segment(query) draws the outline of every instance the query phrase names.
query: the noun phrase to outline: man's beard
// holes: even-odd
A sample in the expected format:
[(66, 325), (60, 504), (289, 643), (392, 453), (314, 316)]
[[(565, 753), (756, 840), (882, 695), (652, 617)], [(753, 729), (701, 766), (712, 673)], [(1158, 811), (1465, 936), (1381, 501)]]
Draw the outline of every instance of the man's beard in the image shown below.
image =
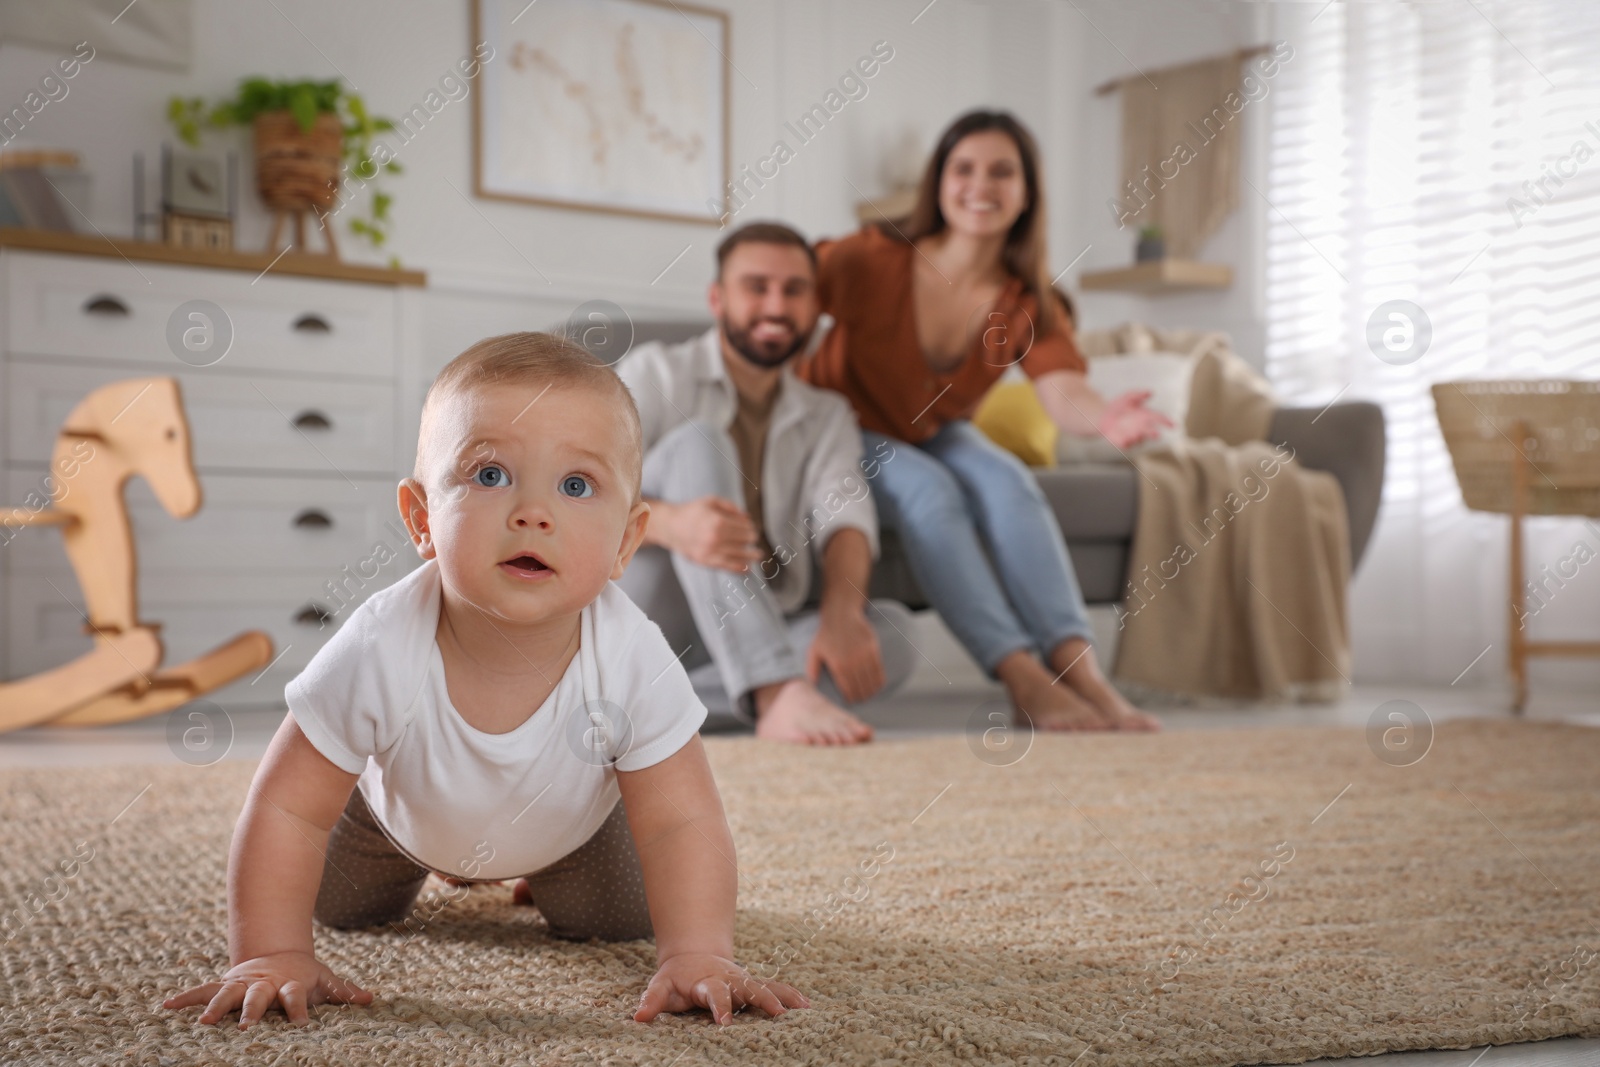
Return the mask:
[[(801, 332), (790, 318), (756, 318), (745, 329), (738, 329), (725, 320), (722, 324), (722, 333), (728, 344), (754, 365), (767, 369), (779, 367), (805, 348), (812, 331)], [(793, 341), (780, 348), (758, 342), (753, 337), (754, 328), (762, 322), (781, 323), (789, 327)]]

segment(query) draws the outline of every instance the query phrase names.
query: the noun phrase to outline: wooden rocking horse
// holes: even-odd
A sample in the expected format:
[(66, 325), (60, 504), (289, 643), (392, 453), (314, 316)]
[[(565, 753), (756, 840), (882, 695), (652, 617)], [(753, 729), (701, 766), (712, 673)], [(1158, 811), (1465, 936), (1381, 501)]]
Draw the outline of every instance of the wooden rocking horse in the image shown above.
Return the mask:
[(134, 473), (144, 477), (167, 512), (180, 520), (194, 515), (201, 505), (201, 488), (192, 463), (189, 429), (177, 381), (169, 376), (115, 382), (93, 391), (71, 411), (59, 432), (52, 455), (53, 507), (0, 508), (0, 526), (52, 525), (59, 527), (89, 611), (84, 630), (94, 636), (94, 648), (70, 663), (24, 678), (0, 683), (0, 732), (41, 723), (84, 726), (123, 722), (164, 712), (220, 687), (272, 661), (272, 640), (263, 632), (249, 631), (189, 662), (161, 670), (164, 652), (157, 623), (138, 621), (136, 555), (122, 487)]

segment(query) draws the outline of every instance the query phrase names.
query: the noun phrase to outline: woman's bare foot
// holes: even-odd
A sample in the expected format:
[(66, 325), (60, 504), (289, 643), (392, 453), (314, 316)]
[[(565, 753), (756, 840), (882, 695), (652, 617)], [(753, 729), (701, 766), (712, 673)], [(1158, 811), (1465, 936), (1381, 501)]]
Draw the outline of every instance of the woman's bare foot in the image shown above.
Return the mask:
[(1057, 678), (1058, 683), (1095, 707), (1109, 728), (1124, 731), (1154, 732), (1162, 728), (1158, 719), (1136, 708), (1124, 698), (1101, 672), (1091, 646), (1080, 638), (1071, 638), (1061, 643), (1051, 655), (1052, 663), (1060, 673)]
[(1028, 652), (1018, 651), (1006, 657), (997, 668), (998, 675), (1007, 688), (1013, 707), (1039, 730), (1106, 730), (1114, 728), (1097, 706), (1084, 699), (1068, 687), (1054, 685), (1050, 676), (1039, 662)]
[(1051, 685), (1044, 686), (1013, 697), (1013, 705), (1028, 716), (1037, 729), (1057, 731), (1104, 731), (1112, 728), (1096, 706), (1085, 700), (1068, 688)]
[(1163, 728), (1158, 718), (1134, 707), (1108, 681), (1083, 693), (1084, 697), (1094, 704), (1113, 722), (1116, 729), (1125, 731), (1156, 732)]
[(755, 691), (757, 714), (756, 735), (761, 738), (811, 744), (854, 744), (871, 740), (874, 732), (869, 725), (825, 697), (806, 678), (795, 678), (763, 687)]

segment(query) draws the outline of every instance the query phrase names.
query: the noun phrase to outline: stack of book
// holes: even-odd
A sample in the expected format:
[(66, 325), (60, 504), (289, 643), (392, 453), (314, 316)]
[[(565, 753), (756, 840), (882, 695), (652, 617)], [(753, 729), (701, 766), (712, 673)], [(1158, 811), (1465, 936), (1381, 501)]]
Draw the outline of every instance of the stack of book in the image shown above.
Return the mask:
[(68, 232), (88, 230), (89, 174), (79, 169), (79, 158), (75, 152), (47, 149), (14, 149), (0, 152), (0, 227), (18, 227)]

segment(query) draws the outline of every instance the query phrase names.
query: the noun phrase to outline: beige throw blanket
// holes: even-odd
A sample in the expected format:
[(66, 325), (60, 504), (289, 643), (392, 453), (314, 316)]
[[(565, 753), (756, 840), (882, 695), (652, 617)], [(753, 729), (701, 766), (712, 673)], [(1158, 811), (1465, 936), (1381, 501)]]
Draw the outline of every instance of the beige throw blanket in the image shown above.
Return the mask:
[(1350, 571), (1347, 522), (1342, 491), (1333, 475), (1300, 467), (1287, 446), (1276, 447), (1263, 440), (1274, 408), (1267, 384), (1232, 351), (1224, 334), (1158, 330), (1134, 325), (1083, 337), (1086, 355), (1149, 350), (1199, 353), (1183, 439), (1132, 457), (1140, 478), (1139, 514), (1131, 550), (1127, 590), (1118, 611), (1121, 631), (1114, 672), (1117, 679), (1175, 693), (1258, 699), (1331, 697), (1351, 672), (1345, 595)]

